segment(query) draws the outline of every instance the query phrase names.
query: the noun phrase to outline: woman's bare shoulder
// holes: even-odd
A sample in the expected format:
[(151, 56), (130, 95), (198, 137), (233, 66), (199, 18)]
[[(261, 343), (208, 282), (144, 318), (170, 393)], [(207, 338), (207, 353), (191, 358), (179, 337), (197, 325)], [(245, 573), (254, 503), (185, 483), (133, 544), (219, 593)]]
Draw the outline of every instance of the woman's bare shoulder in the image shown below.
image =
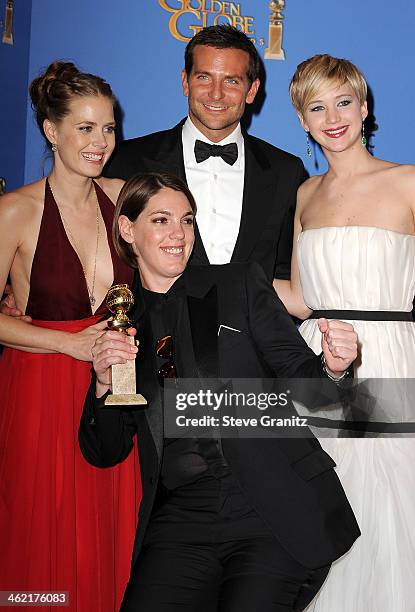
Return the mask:
[(382, 174), (389, 180), (397, 180), (403, 176), (410, 177), (411, 175), (415, 177), (415, 165), (411, 164), (403, 164), (377, 158), (373, 158), (372, 163), (372, 171), (374, 175), (378, 172)]
[(415, 178), (415, 165), (411, 164), (392, 164), (389, 168), (394, 176), (399, 177), (404, 177), (410, 180)]
[(382, 184), (390, 187), (398, 193), (404, 194), (410, 198), (415, 204), (415, 165), (411, 164), (399, 164), (391, 162), (384, 162), (379, 167), (383, 181)]
[(299, 188), (297, 194), (297, 208), (301, 210), (305, 207), (310, 200), (318, 189), (321, 183), (322, 177), (324, 175), (315, 175), (306, 180)]
[(0, 197), (0, 213), (3, 220), (21, 219), (23, 218), (27, 219), (36, 214), (43, 206), (44, 200), (45, 180), (43, 179), (21, 187)]
[(104, 177), (101, 177), (96, 181), (112, 202), (115, 204), (118, 198), (120, 192), (125, 182), (124, 180), (116, 178), (112, 179)]
[(409, 164), (404, 164), (399, 166), (394, 173), (394, 181), (393, 185), (397, 193), (401, 193), (402, 195), (403, 201), (407, 203), (411, 209), (415, 218), (415, 165)]

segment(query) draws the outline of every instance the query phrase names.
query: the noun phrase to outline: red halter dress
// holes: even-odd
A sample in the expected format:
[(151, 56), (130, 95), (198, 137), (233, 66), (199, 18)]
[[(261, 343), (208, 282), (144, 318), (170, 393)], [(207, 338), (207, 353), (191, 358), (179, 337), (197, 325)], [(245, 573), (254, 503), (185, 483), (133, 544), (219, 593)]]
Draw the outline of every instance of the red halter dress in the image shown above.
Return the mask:
[[(68, 591), (70, 604), (65, 610), (80, 612), (113, 612), (118, 610), (129, 575), (131, 555), (141, 491), (136, 448), (122, 464), (113, 468), (99, 469), (89, 465), (83, 457), (78, 446), (77, 433), (85, 396), (90, 383), (90, 363), (77, 360), (62, 354), (37, 354), (6, 348), (0, 359), (0, 590)], [(46, 180), (44, 209), (31, 272), (30, 289), (26, 313), (32, 316), (34, 325), (76, 333), (109, 314), (102, 303), (93, 317), (87, 287), (79, 258), (69, 242), (50, 188)], [(115, 283), (132, 283), (132, 271), (117, 256), (111, 240), (111, 229), (114, 206), (99, 186), (94, 184), (106, 229), (111, 255)]]

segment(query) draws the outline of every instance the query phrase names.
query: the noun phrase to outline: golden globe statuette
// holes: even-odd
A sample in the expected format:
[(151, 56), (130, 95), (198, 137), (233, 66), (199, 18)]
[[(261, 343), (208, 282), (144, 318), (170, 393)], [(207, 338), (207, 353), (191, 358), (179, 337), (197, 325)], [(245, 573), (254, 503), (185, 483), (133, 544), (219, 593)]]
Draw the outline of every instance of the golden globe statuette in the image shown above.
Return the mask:
[[(105, 401), (105, 405), (127, 405), (131, 406), (148, 404), (146, 400), (141, 394), (136, 394), (136, 383), (135, 360), (130, 360), (124, 364), (116, 364), (111, 366), (112, 376), (112, 394), (108, 395)], [(134, 305), (134, 297), (127, 284), (118, 284), (111, 287), (108, 292), (106, 299), (106, 305), (113, 315), (113, 320), (108, 321), (108, 328), (126, 334), (127, 329), (132, 325), (126, 313)], [(130, 343), (134, 345), (134, 338), (128, 336)]]
[(2, 36), (2, 43), (6, 44), (13, 45), (13, 4), (14, 0), (6, 0), (5, 11), (4, 30)]
[(269, 27), (269, 43), (264, 55), (265, 59), (285, 60), (285, 55), (284, 51), (282, 48), (283, 20), (284, 19), (283, 12), (285, 5), (285, 0), (271, 0), (269, 3), (269, 8), (271, 12)]

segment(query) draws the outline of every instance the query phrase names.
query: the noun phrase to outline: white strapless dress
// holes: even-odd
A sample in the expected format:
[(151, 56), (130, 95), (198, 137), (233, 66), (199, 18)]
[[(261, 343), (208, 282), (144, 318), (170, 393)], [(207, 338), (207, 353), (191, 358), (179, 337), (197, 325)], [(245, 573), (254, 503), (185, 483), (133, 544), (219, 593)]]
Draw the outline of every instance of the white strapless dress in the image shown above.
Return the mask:
[[(350, 551), (333, 564), (328, 577), (318, 596), (306, 612), (415, 612), (415, 437), (390, 437), (386, 438), (321, 438), (320, 442), (337, 464), (336, 470), (357, 518), (362, 534)], [(306, 230), (299, 235), (298, 258), (301, 281), (305, 302), (313, 310), (411, 311), (415, 290), (415, 237), (384, 229), (371, 227), (350, 226), (346, 227), (330, 227)], [(361, 363), (355, 368), (355, 378), (415, 378), (415, 323), (400, 321), (357, 321), (351, 321), (361, 342)], [(308, 320), (301, 325), (300, 332), (310, 347), (317, 353), (321, 353), (321, 336), (316, 320)], [(415, 408), (415, 396), (412, 402), (402, 406), (401, 421), (410, 420)]]

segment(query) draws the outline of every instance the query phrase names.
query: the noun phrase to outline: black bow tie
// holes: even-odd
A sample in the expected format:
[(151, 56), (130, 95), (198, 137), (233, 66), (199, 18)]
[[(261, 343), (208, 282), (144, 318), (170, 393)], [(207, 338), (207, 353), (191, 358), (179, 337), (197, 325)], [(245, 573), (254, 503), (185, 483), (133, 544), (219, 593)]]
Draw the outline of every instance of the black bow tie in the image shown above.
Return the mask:
[(238, 148), (236, 143), (230, 143), (226, 145), (220, 145), (210, 144), (196, 139), (194, 148), (195, 158), (198, 164), (212, 156), (217, 157), (221, 157), (227, 164), (232, 165), (235, 163), (238, 157)]

